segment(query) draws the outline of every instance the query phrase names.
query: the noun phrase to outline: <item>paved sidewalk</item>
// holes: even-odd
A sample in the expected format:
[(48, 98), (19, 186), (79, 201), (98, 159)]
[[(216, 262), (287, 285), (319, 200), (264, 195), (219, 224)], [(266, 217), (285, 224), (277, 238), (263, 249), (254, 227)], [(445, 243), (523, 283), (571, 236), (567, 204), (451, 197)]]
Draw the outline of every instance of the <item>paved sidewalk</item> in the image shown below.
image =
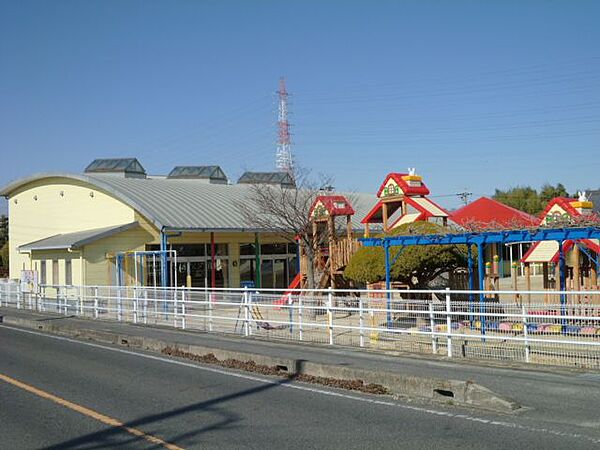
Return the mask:
[(290, 359), (340, 366), (345, 368), (389, 372), (407, 376), (439, 378), (474, 382), (505, 398), (513, 399), (527, 409), (520, 414), (553, 423), (567, 423), (580, 427), (600, 428), (597, 405), (600, 404), (600, 374), (595, 372), (536, 366), (508, 367), (469, 364), (439, 358), (429, 359), (397, 354), (383, 354), (342, 347), (295, 344), (284, 342), (268, 342), (257, 339), (186, 331), (83, 319), (50, 314), (40, 314), (0, 307), (0, 315), (4, 315), (4, 323), (9, 324), (21, 321), (35, 321), (42, 326), (50, 324), (73, 330), (89, 330), (95, 332), (153, 339), (187, 345), (195, 345), (230, 352), (239, 352), (275, 358)]

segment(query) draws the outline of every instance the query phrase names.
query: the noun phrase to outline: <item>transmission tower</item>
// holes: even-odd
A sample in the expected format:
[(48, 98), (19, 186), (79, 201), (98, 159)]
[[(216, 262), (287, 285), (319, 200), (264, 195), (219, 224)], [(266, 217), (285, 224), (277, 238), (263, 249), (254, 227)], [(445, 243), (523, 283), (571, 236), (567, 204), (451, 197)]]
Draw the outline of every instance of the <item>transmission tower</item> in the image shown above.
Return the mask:
[(288, 118), (288, 93), (285, 86), (285, 81), (283, 77), (279, 80), (278, 101), (278, 140), (276, 156), (276, 165), (278, 170), (290, 173), (293, 171), (293, 158), (291, 150), (291, 143)]

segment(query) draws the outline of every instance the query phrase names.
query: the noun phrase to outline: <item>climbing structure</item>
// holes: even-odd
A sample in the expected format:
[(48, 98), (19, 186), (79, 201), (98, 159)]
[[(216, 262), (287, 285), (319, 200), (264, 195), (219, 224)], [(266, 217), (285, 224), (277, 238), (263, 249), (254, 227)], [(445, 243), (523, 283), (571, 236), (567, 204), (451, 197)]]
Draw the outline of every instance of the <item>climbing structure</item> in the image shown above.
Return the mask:
[[(599, 289), (598, 281), (600, 242), (596, 239), (585, 239), (577, 241), (569, 240), (562, 242), (562, 252), (566, 266), (565, 277), (566, 285), (562, 287), (570, 290)], [(557, 197), (551, 200), (540, 216), (538, 226), (553, 227), (560, 227), (571, 226), (585, 222), (598, 222), (598, 218), (593, 212), (593, 203), (588, 200), (584, 192), (581, 192), (578, 199)], [(531, 286), (530, 275), (530, 264), (541, 263), (543, 270), (543, 286), (546, 290), (559, 287), (561, 250), (558, 241), (543, 241), (535, 243), (523, 257), (521, 262), (525, 263), (525, 269), (527, 287)]]
[[(353, 237), (353, 231), (351, 219), (355, 212), (347, 198), (340, 195), (319, 195), (315, 200), (310, 210), (309, 215), (312, 225), (312, 237), (314, 257), (313, 262), (313, 271), (317, 283), (317, 287), (322, 288), (330, 286), (339, 288), (343, 286), (343, 269), (360, 245)], [(307, 275), (309, 261), (305, 248), (301, 250), (301, 272)], [(341, 224), (339, 218), (345, 222)]]
[(384, 180), (377, 193), (378, 201), (371, 211), (367, 214), (361, 222), (365, 227), (365, 237), (369, 237), (372, 224), (381, 226), (385, 232), (403, 224), (419, 221), (429, 221), (445, 225), (450, 214), (427, 197), (431, 193), (420, 176), (415, 174), (415, 169), (411, 168), (408, 173), (389, 173)]

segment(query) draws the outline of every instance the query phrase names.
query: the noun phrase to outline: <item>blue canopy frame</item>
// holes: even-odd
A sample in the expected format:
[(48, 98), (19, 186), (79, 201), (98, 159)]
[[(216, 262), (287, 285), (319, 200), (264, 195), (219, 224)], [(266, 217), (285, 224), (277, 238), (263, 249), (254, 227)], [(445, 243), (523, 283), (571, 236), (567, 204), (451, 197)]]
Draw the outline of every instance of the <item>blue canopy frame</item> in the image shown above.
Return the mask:
[[(557, 241), (559, 246), (559, 268), (560, 272), (559, 287), (560, 292), (566, 290), (566, 266), (563, 248), (563, 242), (567, 240), (600, 239), (600, 227), (584, 227), (580, 228), (567, 228), (523, 230), (511, 230), (432, 235), (411, 235), (391, 236), (379, 238), (359, 238), (365, 247), (383, 247), (385, 254), (385, 263), (388, 315), (387, 313), (388, 327), (391, 322), (391, 295), (389, 291), (391, 282), (391, 267), (401, 252), (397, 254), (393, 261), (390, 261), (390, 247), (401, 247), (400, 251), (408, 246), (421, 245), (467, 245), (468, 255), (469, 289), (474, 290), (473, 270), (472, 245), (476, 245), (478, 250), (478, 260), (479, 290), (484, 291), (484, 250), (486, 244), (504, 244), (524, 242)], [(566, 316), (566, 297), (564, 291), (561, 296), (561, 314)], [(485, 294), (481, 292), (479, 296), (480, 312), (485, 312)], [(485, 316), (481, 316), (481, 332), (485, 335)], [(473, 303), (469, 312), (474, 312)], [(469, 295), (470, 301), (473, 302), (473, 296)]]

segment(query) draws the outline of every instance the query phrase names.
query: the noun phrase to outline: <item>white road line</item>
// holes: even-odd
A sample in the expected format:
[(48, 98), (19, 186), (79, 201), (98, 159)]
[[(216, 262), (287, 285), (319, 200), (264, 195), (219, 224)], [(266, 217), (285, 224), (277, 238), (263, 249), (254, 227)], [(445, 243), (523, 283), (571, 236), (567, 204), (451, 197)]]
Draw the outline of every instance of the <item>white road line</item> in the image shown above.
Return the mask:
[(532, 427), (511, 422), (492, 420), (464, 414), (458, 414), (426, 408), (402, 404), (396, 402), (369, 398), (295, 384), (290, 384), (245, 374), (225, 370), (147, 354), (81, 341), (75, 339), (27, 330), (4, 325), (0, 327), (20, 332), (68, 342), (105, 350), (134, 356), (223, 375), (257, 382), (259, 383), (277, 385), (282, 388), (294, 389), (328, 396), (337, 397), (360, 402), (398, 408), (411, 411), (494, 426), (520, 430), (534, 433), (549, 434), (555, 436), (588, 441), (600, 445), (600, 439), (585, 435), (575, 433), (571, 433), (545, 428)]

